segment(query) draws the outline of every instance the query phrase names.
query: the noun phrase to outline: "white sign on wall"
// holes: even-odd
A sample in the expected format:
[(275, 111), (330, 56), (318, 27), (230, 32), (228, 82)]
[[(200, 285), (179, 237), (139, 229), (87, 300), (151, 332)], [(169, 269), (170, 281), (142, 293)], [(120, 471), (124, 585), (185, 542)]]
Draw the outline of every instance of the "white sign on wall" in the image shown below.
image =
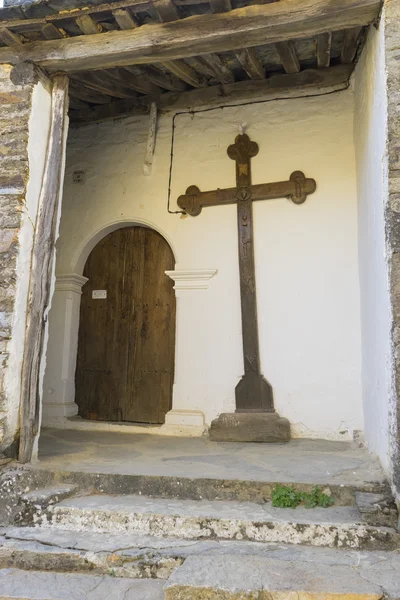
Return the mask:
[(107, 291), (105, 290), (93, 290), (92, 293), (92, 299), (106, 299), (107, 297)]

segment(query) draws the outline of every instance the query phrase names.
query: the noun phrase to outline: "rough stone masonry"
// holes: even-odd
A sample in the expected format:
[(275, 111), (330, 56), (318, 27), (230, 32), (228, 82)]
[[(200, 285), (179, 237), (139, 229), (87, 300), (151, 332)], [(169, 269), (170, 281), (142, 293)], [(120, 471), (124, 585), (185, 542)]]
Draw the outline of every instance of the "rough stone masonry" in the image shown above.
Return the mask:
[[(23, 316), (14, 313), (17, 287), (17, 264), (19, 248), (19, 236), (29, 174), (28, 151), (28, 131), (33, 83), (18, 86), (12, 82), (12, 67), (8, 65), (0, 65), (0, 271), (1, 275), (0, 282), (0, 448), (7, 453), (15, 454), (16, 427), (7, 422), (10, 418), (10, 403), (6, 381), (6, 370), (12, 368), (9, 345), (16, 319)], [(14, 408), (18, 412), (18, 405)]]
[(392, 310), (392, 344), (394, 371), (391, 412), (390, 419), (391, 461), (393, 472), (393, 481), (398, 495), (400, 498), (400, 27), (400, 2), (396, 0), (388, 0), (385, 5), (385, 42), (388, 112), (388, 155), (389, 199), (386, 211), (386, 232), (387, 258), (389, 262), (389, 281)]

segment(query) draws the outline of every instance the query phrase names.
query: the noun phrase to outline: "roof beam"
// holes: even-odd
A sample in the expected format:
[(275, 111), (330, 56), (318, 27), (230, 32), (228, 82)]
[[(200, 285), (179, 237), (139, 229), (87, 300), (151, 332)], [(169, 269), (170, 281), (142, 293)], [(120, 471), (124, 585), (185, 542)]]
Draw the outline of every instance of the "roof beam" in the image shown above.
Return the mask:
[(61, 40), (28, 43), (20, 48), (0, 48), (0, 63), (15, 63), (21, 61), (28, 61), (39, 65), (51, 72), (58, 71), (86, 70), (167, 61), (214, 52), (222, 52), (316, 35), (331, 31), (368, 25), (376, 19), (381, 5), (381, 0), (337, 0), (328, 3), (324, 0), (283, 0), (270, 4), (249, 6), (224, 13), (200, 15), (167, 23), (151, 24), (124, 31), (112, 31), (99, 35), (79, 36)]
[(356, 27), (351, 29), (347, 29), (344, 34), (344, 38), (342, 47), (341, 52), (341, 62), (345, 64), (349, 64), (353, 61), (357, 51), (358, 43), (359, 36), (361, 31), (361, 27)]
[(161, 22), (170, 22), (179, 19), (179, 16), (176, 8), (172, 0), (154, 0), (153, 5)]
[(331, 50), (332, 34), (331, 32), (327, 32), (317, 36), (317, 63), (319, 68), (326, 68), (330, 66), (330, 58)]
[(265, 79), (265, 70), (261, 62), (258, 57), (254, 48), (246, 48), (235, 52), (236, 56), (242, 67), (247, 74), (251, 79)]
[(1, 41), (8, 46), (12, 47), (22, 45), (23, 43), (21, 37), (17, 34), (14, 33), (8, 29), (4, 27), (3, 27), (1, 28), (0, 29), (0, 41)]
[(275, 46), (285, 71), (289, 74), (296, 73), (300, 71), (300, 66), (299, 61), (293, 44), (290, 40), (276, 43)]
[[(308, 96), (313, 94), (328, 93), (336, 90), (347, 89), (349, 78), (353, 69), (353, 65), (339, 65), (328, 69), (307, 70), (292, 75), (284, 74), (274, 75), (267, 79), (255, 81), (251, 80), (233, 83), (228, 85), (212, 86), (198, 90), (191, 90), (180, 94), (174, 93), (164, 93), (157, 99), (157, 106), (161, 111), (192, 110), (203, 107), (221, 106), (228, 104), (239, 103), (244, 100), (270, 100), (284, 98)], [(112, 102), (106, 106), (100, 106), (83, 111), (76, 115), (77, 121), (97, 121), (124, 116), (128, 114), (142, 114), (149, 110), (151, 98), (143, 97), (136, 100), (127, 99)]]
[(126, 9), (117, 9), (112, 12), (112, 14), (118, 25), (122, 30), (127, 30), (136, 28), (138, 25), (132, 16), (130, 12)]

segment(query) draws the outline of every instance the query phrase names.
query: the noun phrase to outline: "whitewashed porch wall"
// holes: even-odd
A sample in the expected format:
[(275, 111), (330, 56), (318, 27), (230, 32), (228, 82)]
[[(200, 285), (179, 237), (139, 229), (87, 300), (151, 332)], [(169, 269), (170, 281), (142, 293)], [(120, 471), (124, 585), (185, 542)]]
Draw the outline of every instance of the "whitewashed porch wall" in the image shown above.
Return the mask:
[(362, 377), (366, 440), (371, 450), (379, 455), (385, 470), (390, 471), (389, 429), (391, 422), (391, 403), (394, 392), (392, 385), (393, 368), (390, 330), (392, 322), (390, 300), (385, 235), (384, 213), (388, 202), (387, 112), (384, 34), (385, 19), (381, 18), (378, 32), (374, 27), (370, 28), (366, 45), (355, 72), (355, 116), (354, 135), (357, 166), (357, 179), (359, 203), (359, 241), (362, 330)]
[[(253, 161), (253, 184), (287, 179), (292, 171), (299, 169), (317, 180), (317, 191), (300, 207), (284, 199), (255, 203), (254, 210), (258, 306), (262, 370), (274, 387), (276, 409), (291, 421), (295, 436), (345, 439), (363, 427), (361, 392), (360, 304), (357, 241), (357, 202), (353, 131), (353, 95), (350, 90), (323, 97), (276, 102), (177, 116), (172, 177), (172, 210), (176, 209), (175, 199), (192, 183), (204, 190), (235, 186), (234, 163), (227, 157), (226, 148), (234, 139), (240, 123), (248, 122), (247, 134), (259, 144), (260, 153)], [(85, 260), (95, 243), (119, 224), (141, 223), (154, 227), (168, 239), (176, 258), (176, 269), (218, 269), (205, 290), (178, 291), (176, 366), (173, 407), (203, 411), (207, 424), (221, 412), (234, 410), (234, 388), (243, 373), (237, 245), (236, 206), (206, 208), (198, 218), (184, 218), (166, 213), (172, 124), (170, 116), (160, 119), (152, 175), (146, 178), (143, 173), (147, 134), (147, 118), (131, 118), (70, 131), (60, 240), (58, 246), (57, 273), (82, 275)], [(50, 338), (44, 402), (56, 402), (65, 389), (56, 349), (64, 346), (65, 327), (56, 293), (50, 318)], [(83, 171), (84, 183), (74, 183), (74, 171)], [(75, 364), (73, 359), (63, 374), (70, 378)], [(76, 339), (76, 317), (72, 337)], [(69, 352), (76, 353), (76, 341)]]

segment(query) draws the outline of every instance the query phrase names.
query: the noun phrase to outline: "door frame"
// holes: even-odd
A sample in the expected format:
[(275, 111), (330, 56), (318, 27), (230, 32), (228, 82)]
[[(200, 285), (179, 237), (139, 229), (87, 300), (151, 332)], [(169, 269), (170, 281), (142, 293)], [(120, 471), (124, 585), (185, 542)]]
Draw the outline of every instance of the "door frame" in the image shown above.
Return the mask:
[[(80, 307), (82, 288), (86, 281), (82, 274), (90, 253), (99, 242), (109, 234), (121, 228), (137, 226), (153, 229), (163, 237), (171, 249), (176, 265), (176, 251), (168, 235), (154, 223), (144, 219), (129, 219), (113, 220), (90, 234), (78, 245), (72, 262), (74, 266), (70, 273), (57, 273), (54, 293), (59, 295), (57, 305), (58, 315), (50, 314), (49, 337), (46, 350), (51, 350), (52, 332), (52, 320), (58, 317), (64, 321), (58, 327), (63, 326), (63, 341), (59, 353), (47, 352), (47, 362), (43, 389), (42, 408), (42, 418), (44, 424), (50, 425), (62, 418), (76, 416), (79, 408), (75, 402), (75, 377), (77, 357), (80, 314)], [(52, 396), (53, 387), (52, 380), (61, 380), (62, 384), (62, 397), (55, 402)], [(175, 360), (176, 358), (176, 331), (178, 319), (177, 310), (177, 302), (176, 309), (175, 332)], [(177, 375), (175, 368), (174, 380)]]

